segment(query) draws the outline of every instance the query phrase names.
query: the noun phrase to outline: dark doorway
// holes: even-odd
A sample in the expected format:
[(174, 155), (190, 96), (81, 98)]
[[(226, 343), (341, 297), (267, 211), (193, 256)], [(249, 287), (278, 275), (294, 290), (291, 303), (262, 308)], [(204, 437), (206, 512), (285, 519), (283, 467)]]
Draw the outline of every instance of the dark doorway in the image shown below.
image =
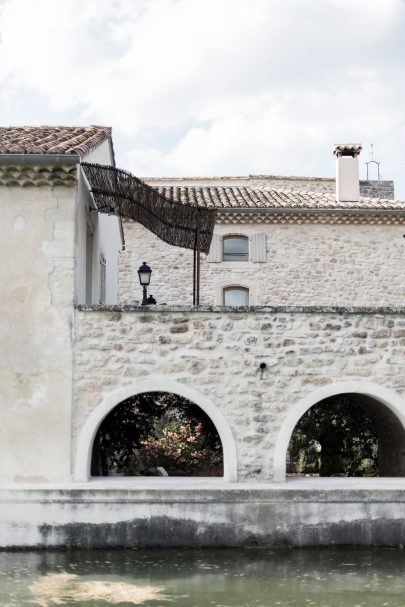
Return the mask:
[(309, 409), (298, 422), (290, 440), (287, 459), (287, 473), (295, 475), (336, 476), (360, 477), (365, 476), (405, 476), (405, 431), (400, 421), (385, 405), (375, 399), (364, 395), (348, 393), (330, 397), (321, 401)]
[(92, 453), (91, 476), (223, 476), (223, 451), (219, 435), (212, 421), (202, 409), (190, 401), (175, 394), (163, 392), (150, 392), (130, 397), (119, 404), (104, 418), (95, 436)]

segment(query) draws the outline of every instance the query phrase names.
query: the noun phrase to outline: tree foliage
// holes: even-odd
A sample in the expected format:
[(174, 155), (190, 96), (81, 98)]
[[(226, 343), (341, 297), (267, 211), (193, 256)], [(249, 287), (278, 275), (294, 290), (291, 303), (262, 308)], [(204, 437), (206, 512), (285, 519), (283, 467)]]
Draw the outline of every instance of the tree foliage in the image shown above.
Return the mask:
[(311, 407), (299, 421), (293, 432), (289, 447), (290, 469), (297, 473), (304, 472), (317, 473), (321, 476), (343, 475), (348, 476), (374, 476), (378, 474), (378, 443), (376, 429), (371, 419), (365, 413), (354, 397), (350, 395), (342, 395), (329, 398)]
[(141, 394), (128, 398), (112, 410), (102, 422), (94, 440), (92, 459), (92, 476), (106, 476), (113, 471), (118, 474), (137, 475), (152, 473), (157, 466), (162, 466), (172, 474), (196, 475), (214, 467), (218, 470), (222, 464), (222, 445), (215, 427), (209, 418), (201, 408), (184, 398), (170, 393), (155, 392)]

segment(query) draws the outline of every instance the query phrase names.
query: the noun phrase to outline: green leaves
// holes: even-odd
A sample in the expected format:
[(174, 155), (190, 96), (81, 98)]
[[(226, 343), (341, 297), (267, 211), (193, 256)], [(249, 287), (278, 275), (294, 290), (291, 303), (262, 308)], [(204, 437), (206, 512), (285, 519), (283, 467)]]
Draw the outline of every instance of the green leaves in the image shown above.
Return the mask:
[(207, 415), (198, 406), (184, 398), (170, 393), (155, 392), (142, 394), (129, 398), (118, 405), (102, 422), (95, 438), (92, 459), (92, 476), (106, 476), (112, 473), (128, 475), (142, 475), (150, 473), (158, 466), (163, 466), (170, 474), (195, 475), (208, 475), (215, 471), (217, 475), (222, 475), (222, 446), (215, 427)]
[(294, 430), (289, 447), (290, 470), (296, 473), (317, 473), (321, 476), (343, 475), (348, 476), (378, 476), (378, 447), (377, 432), (373, 422), (353, 395), (340, 395), (326, 399), (310, 408), (300, 420)]

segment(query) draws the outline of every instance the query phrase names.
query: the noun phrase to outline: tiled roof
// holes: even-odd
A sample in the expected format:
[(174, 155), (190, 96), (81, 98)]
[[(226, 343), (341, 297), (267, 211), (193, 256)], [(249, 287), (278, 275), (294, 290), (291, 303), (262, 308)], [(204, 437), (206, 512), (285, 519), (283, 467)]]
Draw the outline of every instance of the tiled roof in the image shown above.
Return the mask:
[(111, 128), (100, 126), (89, 126), (85, 127), (75, 126), (21, 126), (19, 127), (0, 127), (0, 154), (50, 154), (73, 155), (84, 156), (106, 139), (111, 137)]
[(317, 209), (322, 210), (331, 209), (356, 210), (360, 209), (383, 210), (405, 210), (405, 202), (396, 201), (391, 199), (361, 198), (359, 202), (337, 202), (335, 194), (326, 192), (313, 192), (288, 189), (274, 189), (263, 187), (259, 188), (243, 187), (205, 187), (169, 186), (157, 188), (162, 195), (171, 201), (176, 202), (192, 204), (206, 208), (212, 207), (222, 209)]

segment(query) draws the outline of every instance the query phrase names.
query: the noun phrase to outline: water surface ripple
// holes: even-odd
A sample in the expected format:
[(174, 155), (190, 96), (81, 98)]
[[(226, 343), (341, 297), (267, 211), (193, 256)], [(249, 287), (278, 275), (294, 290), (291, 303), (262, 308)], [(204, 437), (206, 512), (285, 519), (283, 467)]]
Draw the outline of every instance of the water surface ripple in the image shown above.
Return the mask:
[(0, 552), (0, 607), (23, 607), (27, 606), (52, 607), (101, 607), (111, 605), (130, 607), (134, 605), (190, 607), (301, 607), (405, 607), (405, 551), (397, 549), (340, 549), (336, 548), (314, 549), (284, 549), (247, 548), (243, 549), (165, 549), (113, 550), (50, 552)]

